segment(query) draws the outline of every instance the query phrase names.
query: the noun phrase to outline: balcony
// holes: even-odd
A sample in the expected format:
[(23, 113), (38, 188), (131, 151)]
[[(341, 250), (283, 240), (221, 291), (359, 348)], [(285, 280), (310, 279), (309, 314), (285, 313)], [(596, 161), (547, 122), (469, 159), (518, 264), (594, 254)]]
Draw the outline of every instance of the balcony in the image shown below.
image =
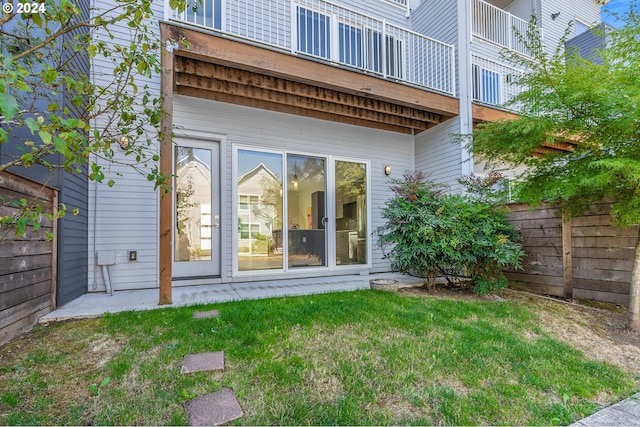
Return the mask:
[[(238, 1), (216, 0), (194, 0), (185, 12), (178, 13), (167, 6), (166, 15), (171, 21), (183, 23), (251, 44), (256, 43), (297, 56), (315, 60), (389, 80), (410, 85), (455, 97), (454, 50), (453, 46), (388, 23), (384, 19), (375, 17), (322, 0), (242, 0)], [(387, 0), (397, 5), (405, 5), (407, 0)]]
[(482, 0), (473, 0), (472, 30), (473, 36), (514, 51), (531, 58), (531, 54), (523, 41), (527, 39), (528, 21), (515, 16), (508, 12)]

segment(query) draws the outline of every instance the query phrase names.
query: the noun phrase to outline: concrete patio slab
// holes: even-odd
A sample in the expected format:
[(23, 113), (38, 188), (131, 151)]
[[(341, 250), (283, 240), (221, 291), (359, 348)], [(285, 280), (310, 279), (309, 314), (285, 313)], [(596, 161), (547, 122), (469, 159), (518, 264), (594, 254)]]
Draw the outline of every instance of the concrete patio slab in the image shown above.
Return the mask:
[(189, 354), (184, 357), (182, 366), (181, 373), (190, 373), (204, 371), (213, 371), (224, 370), (224, 354), (223, 350), (218, 352), (211, 352), (195, 354)]
[(137, 290), (115, 291), (112, 296), (102, 292), (85, 294), (44, 316), (38, 321), (43, 324), (55, 321), (99, 317), (106, 313), (115, 313), (125, 311), (146, 310), (202, 304), (219, 303), (239, 300), (306, 295), (311, 294), (369, 289), (369, 280), (373, 278), (392, 278), (400, 281), (401, 286), (414, 286), (421, 283), (421, 279), (394, 273), (384, 273), (368, 275), (346, 275), (327, 277), (254, 281), (174, 287), (172, 291), (172, 304), (159, 306), (159, 288)]
[(242, 417), (244, 415), (236, 396), (231, 388), (224, 388), (218, 391), (192, 400), (185, 403), (185, 408), (189, 425), (194, 426), (202, 426), (221, 425)]
[(596, 413), (573, 424), (569, 427), (585, 427), (608, 426), (640, 426), (640, 393), (601, 410)]
[(193, 319), (198, 319), (215, 318), (219, 317), (220, 312), (218, 311), (220, 310), (209, 310), (211, 311), (195, 312), (193, 315)]

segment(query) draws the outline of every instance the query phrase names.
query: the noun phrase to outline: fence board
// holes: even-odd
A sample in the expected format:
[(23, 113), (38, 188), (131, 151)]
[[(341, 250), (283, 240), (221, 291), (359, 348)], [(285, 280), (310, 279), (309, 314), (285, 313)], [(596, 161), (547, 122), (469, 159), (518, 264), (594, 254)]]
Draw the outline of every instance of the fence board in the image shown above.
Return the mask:
[[(19, 334), (31, 329), (40, 317), (52, 310), (51, 302), (55, 295), (55, 275), (56, 221), (43, 219), (41, 228), (37, 230), (28, 227), (24, 235), (16, 238), (14, 230), (6, 228), (0, 230), (0, 346)], [(31, 202), (41, 204), (45, 212), (55, 213), (57, 205), (57, 191), (8, 172), (0, 172), (0, 201), (0, 215), (14, 215), (20, 211), (16, 208), (6, 204), (10, 201), (23, 198)], [(47, 232), (53, 232), (53, 240), (47, 240)]]
[(576, 289), (574, 293), (574, 298), (581, 299), (586, 299), (599, 301), (628, 306), (629, 302), (629, 296), (628, 292), (626, 293), (601, 292), (589, 290), (580, 289)]
[(32, 285), (0, 294), (0, 310), (4, 310), (11, 307), (18, 305), (26, 301), (32, 300), (44, 295), (49, 296), (50, 288), (50, 281), (43, 281), (45, 282), (36, 283)]
[(47, 267), (30, 271), (11, 273), (6, 275), (0, 276), (0, 294), (13, 290), (29, 286), (33, 284), (45, 281), (51, 279), (51, 269)]
[(585, 279), (583, 278), (575, 278), (574, 281), (576, 285), (576, 289), (595, 291), (602, 292), (620, 293), (628, 295), (629, 291), (629, 283), (627, 282), (600, 280)]
[(593, 258), (575, 257), (573, 261), (573, 267), (581, 269), (607, 269), (615, 271), (626, 271), (631, 272), (633, 260), (602, 259), (603, 258)]
[(572, 235), (576, 237), (604, 236), (615, 237), (637, 237), (638, 233), (638, 227), (631, 227), (621, 228), (606, 225), (594, 226), (593, 225), (587, 226), (576, 226), (573, 223)]

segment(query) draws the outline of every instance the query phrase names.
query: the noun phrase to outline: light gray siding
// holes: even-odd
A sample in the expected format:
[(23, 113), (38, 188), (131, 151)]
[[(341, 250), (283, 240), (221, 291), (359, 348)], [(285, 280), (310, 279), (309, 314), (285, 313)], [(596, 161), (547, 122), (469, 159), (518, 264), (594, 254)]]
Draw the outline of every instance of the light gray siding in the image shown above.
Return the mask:
[[(153, 183), (148, 182), (145, 176), (124, 164), (132, 161), (125, 157), (118, 147), (115, 147), (115, 158), (119, 163), (109, 163), (102, 159), (94, 159), (105, 168), (105, 183), (112, 177), (117, 183), (110, 189), (106, 184), (90, 183), (89, 188), (89, 202), (88, 277), (88, 291), (105, 291), (101, 267), (96, 265), (98, 251), (113, 251), (116, 255), (116, 264), (109, 267), (114, 290), (152, 288), (158, 286), (158, 193), (154, 191)], [(107, 59), (98, 54), (91, 63), (94, 81), (98, 84), (108, 84), (113, 78), (113, 64)], [(112, 26), (113, 40), (101, 30), (97, 32), (96, 37), (108, 43), (130, 44), (128, 28)], [(136, 84), (140, 87), (148, 85), (152, 93), (159, 94), (160, 76), (155, 76), (150, 79), (136, 77)], [(164, 16), (164, 3), (157, 0), (154, 4), (154, 14), (159, 19)], [(108, 10), (111, 5), (110, 0), (95, 0), (95, 7), (100, 10)], [(128, 261), (128, 250), (137, 250), (138, 260), (133, 262)], [(159, 31), (157, 23), (150, 23), (149, 27)], [(92, 125), (99, 129), (101, 124), (98, 119)]]
[[(222, 226), (230, 238), (223, 240), (222, 279), (230, 278), (232, 274), (232, 240), (236, 234), (232, 229), (232, 183), (231, 179), (233, 146), (281, 150), (357, 159), (370, 161), (371, 232), (381, 225), (380, 210), (389, 196), (388, 183), (389, 178), (399, 178), (406, 169), (413, 170), (413, 145), (412, 136), (314, 119), (180, 96), (174, 96), (174, 123), (177, 135), (187, 135), (191, 132), (209, 132), (213, 135), (224, 135), (226, 140), (221, 158), (226, 164), (226, 174), (223, 178), (223, 184), (225, 205)], [(373, 271), (389, 271), (389, 265), (373, 240)], [(383, 174), (384, 165), (391, 165), (392, 175), (387, 177)]]
[[(596, 24), (600, 22), (600, 7), (595, 0), (582, 0), (562, 1), (540, 0), (540, 8), (541, 12), (539, 24), (542, 26), (544, 33), (545, 50), (550, 54), (555, 50), (561, 38), (571, 22), (577, 19), (583, 21), (587, 24)], [(569, 31), (569, 39), (575, 35), (575, 27)], [(551, 14), (559, 13), (555, 20), (553, 20)]]
[(411, 20), (412, 30), (419, 33), (436, 39), (449, 44), (458, 45), (457, 22), (457, 0), (425, 0), (419, 7), (412, 11), (411, 16)]
[(602, 58), (597, 56), (597, 52), (606, 47), (606, 39), (603, 25), (599, 25), (592, 31), (587, 31), (579, 35), (568, 41), (565, 45), (565, 50), (570, 53), (575, 50), (578, 54), (584, 58), (588, 58), (597, 63), (602, 63)]
[(418, 134), (415, 138), (415, 168), (429, 174), (430, 179), (436, 182), (448, 185), (453, 189), (457, 187), (458, 184), (456, 180), (461, 176), (461, 162), (462, 160), (460, 143), (453, 142), (453, 135), (460, 133), (460, 117), (456, 117)]

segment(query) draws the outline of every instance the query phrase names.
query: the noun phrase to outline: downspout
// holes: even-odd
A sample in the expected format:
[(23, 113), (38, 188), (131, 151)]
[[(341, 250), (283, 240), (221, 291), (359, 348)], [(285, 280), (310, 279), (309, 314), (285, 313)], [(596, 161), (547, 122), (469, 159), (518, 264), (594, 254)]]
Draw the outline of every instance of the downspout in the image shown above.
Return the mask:
[(112, 296), (113, 294), (113, 290), (112, 288), (110, 274), (108, 265), (102, 265), (102, 269), (106, 290), (107, 293)]
[[(471, 90), (472, 86), (471, 77), (471, 23), (473, 10), (470, 6), (471, 0), (458, 0), (458, 73), (460, 116), (460, 134), (469, 134), (473, 131), (472, 116), (472, 109)], [(460, 146), (461, 154), (461, 169), (460, 171), (462, 176), (472, 174), (474, 169), (473, 155), (471, 151), (466, 148), (467, 141), (462, 141)]]
[[(94, 179), (93, 184), (94, 189), (93, 218), (93, 257), (94, 261), (93, 272), (93, 291), (97, 290), (97, 241), (97, 226), (98, 204), (98, 199), (97, 195), (98, 191), (98, 184)], [(95, 58), (90, 58), (91, 78), (91, 83), (95, 88), (95, 63), (94, 65)], [(93, 117), (93, 129), (97, 129), (97, 117)], [(96, 0), (91, 0), (91, 10), (89, 13), (95, 9), (95, 4)], [(95, 160), (97, 164), (98, 157), (94, 155)]]

